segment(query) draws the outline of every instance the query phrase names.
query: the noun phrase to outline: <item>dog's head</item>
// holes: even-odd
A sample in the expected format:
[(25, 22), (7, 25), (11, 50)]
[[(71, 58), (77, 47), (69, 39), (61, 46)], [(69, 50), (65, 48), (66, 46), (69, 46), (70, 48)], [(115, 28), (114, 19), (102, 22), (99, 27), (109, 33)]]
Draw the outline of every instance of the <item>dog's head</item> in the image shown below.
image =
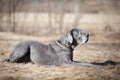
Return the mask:
[(83, 30), (77, 29), (74, 29), (70, 30), (71, 35), (73, 39), (72, 43), (74, 41), (78, 42), (76, 43), (78, 44), (83, 44), (87, 42), (89, 38), (89, 34), (82, 31)]
[(63, 46), (65, 47), (74, 49), (78, 44), (83, 44), (87, 42), (89, 38), (89, 34), (82, 31), (83, 30), (77, 29), (72, 29), (68, 31), (65, 35), (61, 37), (58, 41), (61, 45), (65, 45)]

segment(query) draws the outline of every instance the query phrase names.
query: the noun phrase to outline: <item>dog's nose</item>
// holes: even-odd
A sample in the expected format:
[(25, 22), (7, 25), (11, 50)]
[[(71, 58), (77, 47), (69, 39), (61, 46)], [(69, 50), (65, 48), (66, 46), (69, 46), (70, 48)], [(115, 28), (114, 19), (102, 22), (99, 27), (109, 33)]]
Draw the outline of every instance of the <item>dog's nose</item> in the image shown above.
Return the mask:
[(89, 37), (89, 34), (86, 33), (86, 36)]

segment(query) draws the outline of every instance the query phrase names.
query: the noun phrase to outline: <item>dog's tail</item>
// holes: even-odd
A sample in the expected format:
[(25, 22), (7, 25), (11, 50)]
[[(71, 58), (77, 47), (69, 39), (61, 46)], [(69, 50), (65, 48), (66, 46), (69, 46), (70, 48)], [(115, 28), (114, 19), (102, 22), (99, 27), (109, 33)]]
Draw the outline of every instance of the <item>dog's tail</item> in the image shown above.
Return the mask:
[(2, 61), (3, 62), (10, 62), (9, 58), (7, 58)]

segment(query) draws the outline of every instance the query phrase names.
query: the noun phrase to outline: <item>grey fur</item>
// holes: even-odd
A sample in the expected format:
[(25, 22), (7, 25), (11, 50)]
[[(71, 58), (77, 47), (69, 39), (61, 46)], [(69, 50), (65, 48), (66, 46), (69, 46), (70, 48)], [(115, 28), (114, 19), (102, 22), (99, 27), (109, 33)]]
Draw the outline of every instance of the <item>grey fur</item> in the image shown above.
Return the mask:
[(93, 66), (93, 64), (89, 63), (82, 63), (73, 61), (73, 51), (75, 47), (79, 44), (83, 44), (87, 42), (89, 38), (89, 34), (86, 33), (79, 29), (73, 29), (71, 30), (66, 33), (55, 42), (52, 43), (48, 45), (43, 44), (36, 41), (25, 41), (21, 42), (14, 46), (10, 53), (10, 55), (8, 59), (7, 60), (7, 61), (12, 62), (23, 62), (21, 63), (26, 62), (24, 63), (28, 62), (32, 62), (36, 64), (50, 65), (54, 65), (69, 64), (78, 65), (89, 66)]

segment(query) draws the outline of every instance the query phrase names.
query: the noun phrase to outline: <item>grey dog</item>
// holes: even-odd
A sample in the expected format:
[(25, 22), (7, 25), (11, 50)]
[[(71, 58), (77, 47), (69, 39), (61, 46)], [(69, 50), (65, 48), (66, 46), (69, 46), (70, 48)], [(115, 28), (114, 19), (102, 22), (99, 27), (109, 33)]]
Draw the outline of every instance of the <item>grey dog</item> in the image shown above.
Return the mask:
[(82, 31), (83, 30), (77, 29), (71, 29), (56, 41), (47, 45), (40, 43), (36, 41), (24, 41), (19, 43), (13, 47), (8, 58), (7, 57), (6, 61), (11, 62), (24, 63), (29, 62), (33, 62), (35, 64), (50, 65), (54, 65), (69, 64), (85, 66), (92, 66), (95, 64), (89, 63), (85, 63), (73, 61), (73, 51), (75, 47), (79, 44), (83, 44), (87, 42), (89, 38), (89, 34)]

